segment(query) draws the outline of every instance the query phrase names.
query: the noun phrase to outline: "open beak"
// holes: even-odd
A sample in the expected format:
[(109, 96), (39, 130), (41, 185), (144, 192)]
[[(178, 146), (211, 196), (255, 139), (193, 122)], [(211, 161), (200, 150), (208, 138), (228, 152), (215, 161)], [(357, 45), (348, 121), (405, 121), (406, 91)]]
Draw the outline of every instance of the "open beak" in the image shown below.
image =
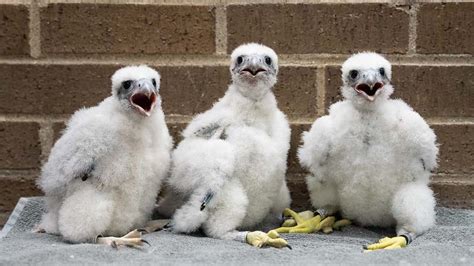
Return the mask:
[(254, 77), (256, 77), (259, 73), (263, 73), (267, 71), (266, 70), (262, 65), (258, 58), (254, 57), (250, 58), (249, 57), (249, 61), (247, 61), (240, 71), (240, 74), (243, 75)]
[(375, 99), (380, 93), (384, 85), (382, 82), (377, 82), (372, 85), (370, 85), (366, 83), (361, 83), (357, 85), (354, 87), (355, 91), (363, 96), (368, 100), (372, 102), (375, 100)]
[(153, 89), (153, 85), (151, 85), (151, 82), (141, 82), (130, 97), (129, 100), (130, 104), (141, 114), (146, 116), (150, 116), (157, 102), (157, 95)]
[(247, 67), (245, 68), (240, 71), (242, 75), (243, 74), (249, 74), (255, 77), (258, 73), (262, 72), (266, 72), (266, 70), (262, 68), (256, 67)]

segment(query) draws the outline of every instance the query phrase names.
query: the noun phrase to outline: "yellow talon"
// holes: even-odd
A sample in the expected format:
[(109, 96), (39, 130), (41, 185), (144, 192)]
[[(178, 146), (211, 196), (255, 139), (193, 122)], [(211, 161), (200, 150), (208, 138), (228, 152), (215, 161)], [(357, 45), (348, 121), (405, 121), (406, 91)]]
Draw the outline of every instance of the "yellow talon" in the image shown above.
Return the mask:
[(267, 233), (267, 234), (270, 238), (275, 239), (275, 238), (279, 238), (280, 236), (278, 232), (274, 230), (272, 230)]
[(333, 232), (333, 228), (331, 227), (325, 227), (322, 229), (323, 233), (328, 234)]
[(351, 224), (351, 221), (347, 219), (342, 219), (340, 220), (335, 222), (333, 226), (333, 229), (336, 230), (341, 230), (343, 226), (344, 227), (347, 226)]
[(329, 233), (333, 232), (333, 229), (339, 230), (342, 227), (350, 224), (351, 223), (348, 219), (343, 219), (337, 222), (334, 216), (327, 217), (322, 220), (320, 215), (314, 216), (314, 213), (310, 211), (306, 211), (297, 213), (292, 210), (287, 208), (283, 213), (285, 217), (291, 217), (291, 219), (287, 219), (283, 224), (282, 227), (271, 230), (280, 233), (311, 233), (323, 230), (324, 233)]
[(278, 233), (274, 230), (272, 230), (268, 233), (265, 233), (261, 231), (259, 231), (249, 232), (246, 237), (246, 239), (247, 243), (255, 247), (262, 248), (260, 247), (269, 246), (279, 248), (285, 247), (289, 247), (289, 246), (286, 240), (280, 237)]
[(295, 220), (291, 218), (289, 219), (287, 219), (283, 222), (282, 227), (292, 227), (297, 225)]
[(317, 226), (317, 231), (321, 230), (323, 228), (328, 227), (332, 227), (335, 222), (335, 217), (333, 216), (329, 216), (322, 220)]
[(407, 243), (405, 237), (399, 236), (391, 238), (387, 237), (386, 237), (379, 240), (378, 243), (375, 243), (367, 246), (365, 250), (369, 251), (384, 249), (397, 249), (406, 247)]
[(289, 231), (294, 227), (279, 227), (281, 228), (277, 228), (270, 231), (274, 231), (278, 233), (289, 233)]
[[(308, 220), (314, 217), (314, 213), (311, 211), (305, 211), (297, 213), (304, 221)], [(292, 227), (297, 225), (296, 220), (293, 218), (288, 218), (283, 222), (282, 227)], [(287, 210), (286, 214), (289, 215), (289, 213)], [(285, 215), (285, 212), (284, 213)]]
[(314, 232), (310, 229), (312, 228), (292, 228), (294, 229), (290, 229), (288, 233), (304, 233), (306, 234)]
[(288, 208), (286, 208), (283, 213), (285, 217), (286, 216), (290, 216), (295, 220), (298, 225), (302, 224), (304, 221), (304, 220), (299, 214)]

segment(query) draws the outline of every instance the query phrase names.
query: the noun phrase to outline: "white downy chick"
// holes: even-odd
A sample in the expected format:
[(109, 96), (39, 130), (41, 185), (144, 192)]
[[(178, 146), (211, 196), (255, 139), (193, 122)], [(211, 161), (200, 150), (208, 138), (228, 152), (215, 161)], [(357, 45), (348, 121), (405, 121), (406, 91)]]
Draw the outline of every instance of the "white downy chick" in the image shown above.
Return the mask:
[[(94, 107), (81, 109), (71, 117), (63, 134), (55, 144), (38, 180), (38, 184), (46, 196), (47, 211), (43, 216), (39, 228), (49, 233), (62, 235), (65, 240), (76, 243), (93, 242), (98, 235), (109, 236), (122, 235), (134, 228), (141, 227), (150, 217), (163, 180), (169, 170), (172, 141), (165, 122), (159, 94), (160, 74), (146, 65), (125, 67), (116, 71), (112, 78), (112, 95)], [(135, 232), (123, 238), (102, 238), (97, 242), (117, 245), (141, 245), (139, 233)]]
[[(282, 212), (290, 203), (289, 192), (285, 181), (286, 163), (290, 137), (290, 129), (285, 115), (278, 109), (275, 97), (271, 89), (277, 81), (278, 65), (278, 58), (273, 50), (260, 44), (250, 43), (241, 46), (234, 50), (231, 56), (230, 70), (233, 81), (225, 95), (209, 110), (196, 116), (183, 133), (184, 139), (173, 153), (172, 174), (168, 182), (173, 192), (162, 201), (160, 212), (170, 215), (175, 211), (170, 206), (179, 207), (174, 214), (171, 224), (175, 232), (189, 233), (202, 228), (206, 235), (216, 238), (246, 241), (255, 245), (278, 245), (269, 242), (280, 242), (284, 239), (268, 239), (263, 232), (252, 232), (247, 235), (246, 230), (252, 230), (262, 224), (279, 221)], [(257, 244), (253, 241), (257, 235), (266, 238)]]
[(402, 237), (386, 239), (376, 246), (372, 245), (369, 249), (404, 246), (418, 235), (424, 232), (435, 224), (435, 201), (432, 190), (428, 186), (431, 173), (437, 166), (438, 149), (435, 134), (422, 117), (402, 100), (389, 98), (394, 89), (391, 84), (391, 65), (385, 58), (375, 53), (366, 52), (353, 55), (342, 65), (342, 93), (345, 99), (330, 106), (329, 114), (316, 120), (309, 131), (303, 134), (303, 144), (298, 153), (301, 164), (312, 173), (306, 179), (313, 207), (329, 215), (339, 211), (343, 217), (354, 221), (363, 226), (396, 227), (397, 234)]

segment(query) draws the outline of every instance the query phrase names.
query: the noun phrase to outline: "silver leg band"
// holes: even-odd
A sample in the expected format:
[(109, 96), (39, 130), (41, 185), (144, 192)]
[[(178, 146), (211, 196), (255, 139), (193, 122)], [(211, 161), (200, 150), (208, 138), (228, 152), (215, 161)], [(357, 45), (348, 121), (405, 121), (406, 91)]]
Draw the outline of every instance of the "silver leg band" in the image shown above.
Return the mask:
[(329, 215), (329, 213), (326, 209), (320, 208), (315, 211), (314, 212), (315, 216), (318, 215), (322, 216), (321, 217), (321, 219), (323, 219)]
[(415, 234), (413, 233), (408, 232), (400, 235), (400, 236), (404, 237), (406, 239), (407, 243), (407, 245), (411, 243), (414, 239), (415, 238)]

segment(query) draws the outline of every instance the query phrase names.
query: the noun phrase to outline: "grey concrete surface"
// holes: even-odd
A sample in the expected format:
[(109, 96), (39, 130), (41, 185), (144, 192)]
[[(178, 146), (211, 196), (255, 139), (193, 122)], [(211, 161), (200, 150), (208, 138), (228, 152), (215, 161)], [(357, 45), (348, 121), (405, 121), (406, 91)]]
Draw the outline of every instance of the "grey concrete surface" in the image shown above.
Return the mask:
[(283, 235), (294, 249), (255, 248), (241, 242), (218, 240), (200, 236), (178, 235), (162, 231), (143, 236), (152, 245), (137, 249), (123, 247), (118, 249), (92, 244), (70, 244), (62, 241), (60, 237), (46, 234), (33, 233), (32, 229), (39, 219), (44, 210), (42, 198), (22, 198), (0, 234), (0, 265), (27, 264), (43, 264), (47, 265), (66, 264), (188, 264), (250, 265), (279, 264), (302, 265), (335, 264), (354, 265), (393, 264), (434, 265), (474, 265), (474, 210), (437, 208), (437, 226), (417, 239), (405, 249), (362, 253), (362, 245), (371, 243), (386, 235), (391, 236), (395, 232), (374, 228), (362, 228), (355, 226), (350, 226), (341, 231), (326, 235), (320, 233)]

